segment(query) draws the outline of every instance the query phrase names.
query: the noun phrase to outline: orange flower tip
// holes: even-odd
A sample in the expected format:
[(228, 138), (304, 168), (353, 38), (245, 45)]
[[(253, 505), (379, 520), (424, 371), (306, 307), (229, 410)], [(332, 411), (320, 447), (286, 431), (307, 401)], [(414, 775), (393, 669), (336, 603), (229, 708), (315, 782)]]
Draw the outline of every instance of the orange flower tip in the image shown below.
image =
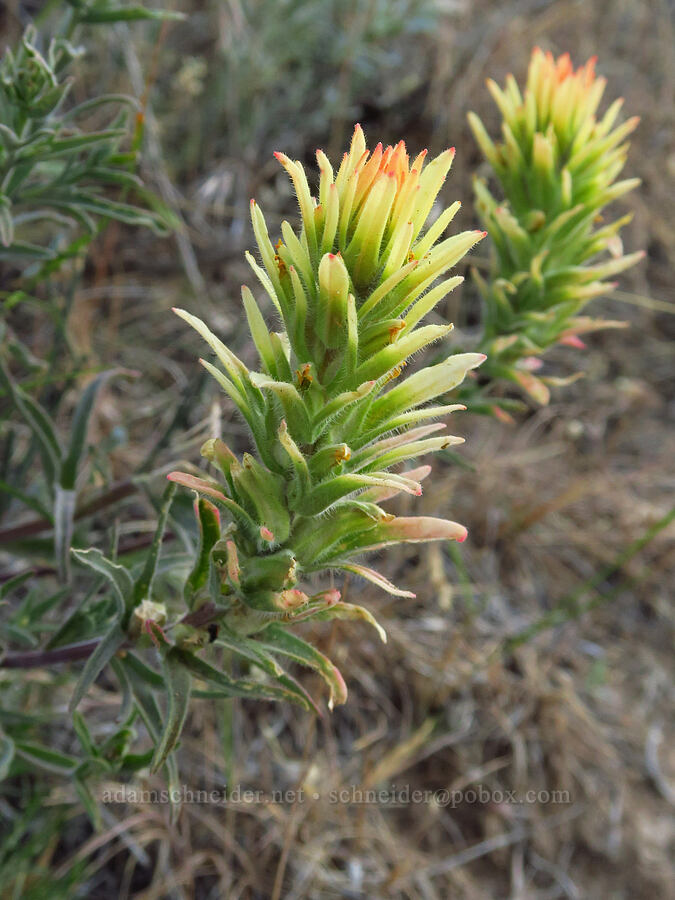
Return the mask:
[(263, 539), (269, 542), (274, 542), (274, 535), (272, 531), (265, 526), (261, 526), (260, 530), (260, 534)]
[(480, 358), (481, 357), (480, 361), (481, 363), (485, 361), (487, 359), (487, 355), (485, 354), (479, 354)]
[(456, 149), (454, 146), (450, 148), (448, 152), (454, 156), (456, 153)]
[(273, 154), (273, 156), (280, 162), (283, 156), (283, 154), (282, 153), (278, 151), (274, 151)]
[(481, 237), (481, 238), (485, 238), (487, 236), (488, 232), (486, 231), (482, 231), (481, 233), (480, 231)]
[(646, 251), (647, 250), (640, 250), (639, 252), (638, 250), (639, 258), (645, 258), (647, 254)]
[(462, 535), (457, 537), (457, 542), (462, 543), (466, 540), (468, 536), (468, 532), (466, 528), (463, 529), (463, 533)]
[(569, 334), (562, 337), (559, 342), (560, 344), (582, 350), (586, 349), (586, 345), (577, 335), (573, 334)]
[(415, 496), (421, 496), (423, 492), (421, 486), (415, 491)]

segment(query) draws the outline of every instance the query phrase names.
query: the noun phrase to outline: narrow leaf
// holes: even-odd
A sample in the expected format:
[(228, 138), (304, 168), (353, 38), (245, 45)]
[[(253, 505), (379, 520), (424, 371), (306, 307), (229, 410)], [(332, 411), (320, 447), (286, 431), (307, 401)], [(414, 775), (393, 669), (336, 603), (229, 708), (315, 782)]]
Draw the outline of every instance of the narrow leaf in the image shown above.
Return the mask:
[(108, 633), (103, 638), (87, 661), (75, 688), (69, 704), (69, 710), (72, 714), (92, 684), (126, 639), (126, 635), (118, 623), (115, 623)]
[(187, 716), (192, 685), (192, 679), (190, 673), (184, 665), (178, 652), (174, 648), (163, 656), (163, 671), (166, 681), (168, 692), (168, 701), (166, 713), (166, 720), (160, 741), (155, 750), (151, 767), (151, 772), (156, 772), (163, 764), (178, 742)]
[(342, 704), (346, 702), (347, 690), (343, 677), (335, 665), (323, 654), (310, 644), (275, 623), (271, 623), (261, 635), (271, 651), (281, 653), (319, 672), (326, 682), (330, 691), (329, 708), (332, 709), (335, 704)]
[(159, 559), (164, 533), (168, 519), (170, 509), (176, 490), (176, 485), (171, 482), (165, 488), (162, 498), (157, 525), (152, 544), (148, 551), (144, 568), (134, 585), (132, 606), (135, 606), (150, 595), (153, 582)]
[(112, 585), (118, 605), (118, 614), (121, 619), (126, 609), (131, 603), (133, 596), (133, 581), (127, 569), (110, 561), (97, 548), (91, 548), (87, 550), (73, 549), (71, 554), (82, 564), (105, 576)]

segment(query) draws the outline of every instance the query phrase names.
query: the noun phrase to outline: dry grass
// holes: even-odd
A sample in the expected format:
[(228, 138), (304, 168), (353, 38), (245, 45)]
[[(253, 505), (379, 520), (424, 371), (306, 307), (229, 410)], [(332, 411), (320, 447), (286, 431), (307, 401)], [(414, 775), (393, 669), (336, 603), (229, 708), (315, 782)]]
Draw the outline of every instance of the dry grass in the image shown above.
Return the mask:
[[(343, 623), (320, 632), (320, 640), (346, 674), (351, 694), (347, 705), (317, 724), (291, 709), (205, 702), (195, 707), (180, 754), (187, 788), (222, 791), (224, 783), (265, 793), (304, 788), (304, 801), (185, 805), (178, 826), (171, 827), (165, 805), (108, 806), (108, 832), (88, 840), (100, 843), (94, 897), (175, 898), (467, 898), (635, 900), (671, 896), (673, 880), (675, 761), (672, 729), (675, 526), (663, 531), (642, 551), (582, 596), (592, 610), (507, 652), (504, 643), (591, 580), (673, 506), (675, 445), (673, 425), (675, 233), (667, 205), (673, 198), (675, 50), (668, 0), (525, 0), (482, 3), (445, 3), (444, 25), (433, 48), (435, 73), (421, 102), (407, 111), (410, 144), (457, 145), (459, 154), (446, 192), (466, 201), (461, 226), (472, 227), (469, 176), (479, 161), (463, 118), (469, 106), (494, 123), (483, 78), (522, 73), (532, 44), (572, 53), (577, 62), (597, 52), (612, 95), (624, 94), (628, 111), (643, 115), (628, 166), (645, 184), (629, 201), (636, 214), (626, 243), (649, 250), (646, 264), (624, 278), (617, 298), (596, 303), (595, 313), (630, 320), (630, 329), (593, 336), (583, 361), (588, 375), (512, 430), (492, 421), (456, 417), (453, 428), (468, 437), (462, 455), (472, 468), (437, 463), (424, 511), (447, 513), (470, 528), (459, 558), (440, 548), (390, 553), (384, 563), (392, 579), (418, 591), (416, 601), (391, 600), (353, 581), (346, 591), (374, 610), (390, 635), (385, 647), (366, 629)], [(79, 336), (99, 357), (139, 368), (139, 329), (144, 332), (142, 363), (157, 389), (130, 385), (103, 408), (101, 433), (132, 418), (129, 445), (116, 458), (118, 476), (143, 458), (143, 441), (173, 416), (171, 398), (193, 378), (197, 344), (165, 311), (186, 292), (172, 265), (172, 248), (128, 245), (119, 233), (79, 303), (100, 326)], [(210, 295), (199, 312), (237, 344), (245, 341), (236, 296), (246, 268), (212, 247), (201, 247)], [(493, 793), (487, 803), (331, 803), (330, 792), (386, 788), (426, 791), (484, 789)], [(188, 418), (193, 431), (177, 452), (191, 457), (214, 417), (205, 406)], [(567, 791), (569, 802), (504, 802), (510, 791), (522, 798), (527, 791)], [(260, 187), (271, 213), (288, 202), (272, 179)], [(468, 290), (446, 310), (461, 325), (475, 296)], [(244, 447), (245, 435), (223, 410), (221, 426), (234, 444)], [(550, 365), (574, 370), (578, 351), (558, 352)], [(93, 710), (108, 702), (103, 690), (88, 701)], [(206, 240), (197, 229), (191, 237), (199, 248)]]

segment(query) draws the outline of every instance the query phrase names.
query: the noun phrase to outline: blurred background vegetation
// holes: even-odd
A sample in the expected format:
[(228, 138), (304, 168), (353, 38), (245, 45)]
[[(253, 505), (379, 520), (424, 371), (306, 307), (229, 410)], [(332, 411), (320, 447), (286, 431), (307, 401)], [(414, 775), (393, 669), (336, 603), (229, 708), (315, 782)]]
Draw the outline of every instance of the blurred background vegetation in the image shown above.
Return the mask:
[[(32, 262), (0, 259), (2, 318), (12, 356), (60, 428), (69, 424), (78, 394), (93, 374), (115, 367), (142, 373), (102, 384), (89, 431), (83, 499), (114, 488), (116, 502), (86, 520), (91, 542), (114, 535), (120, 552), (132, 555), (151, 541), (163, 474), (179, 457), (195, 461), (201, 441), (219, 428), (238, 453), (248, 448), (245, 431), (195, 365), (201, 346), (168, 309), (178, 304), (200, 315), (247, 360), (252, 357), (238, 299), (240, 283), (250, 278), (242, 251), (252, 245), (247, 202), (255, 195), (271, 226), (296, 213), (287, 178), (270, 154), (278, 148), (311, 164), (316, 146), (336, 159), (358, 120), (371, 144), (405, 139), (411, 151), (458, 147), (443, 199), (464, 201), (458, 228), (477, 227), (470, 179), (483, 165), (464, 118), (472, 108), (494, 132), (497, 116), (483, 80), (512, 72), (522, 81), (532, 45), (571, 54), (578, 65), (594, 54), (609, 83), (606, 102), (622, 94), (626, 113), (642, 116), (625, 171), (644, 183), (618, 206), (635, 213), (624, 239), (627, 249), (647, 249), (645, 263), (622, 276), (620, 291), (595, 303), (593, 313), (630, 322), (630, 329), (592, 334), (587, 351), (557, 348), (550, 362), (583, 366), (587, 375), (510, 428), (490, 419), (464, 416), (461, 460), (436, 463), (434, 489), (423, 499), (424, 512), (447, 514), (468, 526), (470, 538), (462, 547), (408, 548), (386, 558), (387, 574), (417, 591), (416, 601), (389, 598), (359, 583), (345, 589), (375, 611), (391, 636), (387, 647), (345, 622), (314, 630), (348, 677), (350, 701), (322, 722), (293, 709), (237, 701), (197, 703), (179, 754), (188, 789), (317, 790), (319, 801), (185, 806), (175, 826), (164, 804), (103, 805), (99, 830), (94, 832), (80, 793), (59, 776), (23, 774), (0, 793), (0, 885), (12, 897), (257, 898), (650, 898), (670, 896), (673, 874), (675, 763), (672, 732), (675, 551), (672, 526), (632, 555), (631, 546), (673, 507), (675, 234), (669, 209), (675, 196), (675, 25), (669, 0), (338, 0), (180, 0), (172, 5), (186, 19), (82, 24), (72, 40), (87, 51), (72, 63), (71, 108), (105, 92), (136, 97), (138, 110), (126, 119), (119, 152), (137, 152), (144, 187), (133, 201), (151, 209), (155, 232), (119, 215), (77, 247), (51, 226), (38, 234), (60, 263), (31, 292)], [(329, 802), (329, 791), (393, 786), (424, 790), (569, 791), (570, 803), (361, 805)], [(45, 37), (62, 33), (66, 2), (0, 4), (0, 45), (14, 48), (31, 21)], [(28, 670), (20, 687), (25, 711), (67, 706), (72, 683), (56, 668)], [(38, 523), (42, 514), (4, 493), (2, 531), (24, 528), (22, 549), (51, 583)], [(97, 738), (107, 735), (118, 710), (115, 684), (102, 678), (80, 707)], [(477, 323), (478, 296), (469, 279), (440, 312), (456, 324), (457, 345)], [(63, 724), (43, 722), (52, 746), (67, 752), (75, 740)], [(110, 125), (110, 110), (96, 110), (89, 129)], [(169, 545), (181, 534), (179, 517), (166, 537)], [(138, 785), (163, 787), (148, 775)]]

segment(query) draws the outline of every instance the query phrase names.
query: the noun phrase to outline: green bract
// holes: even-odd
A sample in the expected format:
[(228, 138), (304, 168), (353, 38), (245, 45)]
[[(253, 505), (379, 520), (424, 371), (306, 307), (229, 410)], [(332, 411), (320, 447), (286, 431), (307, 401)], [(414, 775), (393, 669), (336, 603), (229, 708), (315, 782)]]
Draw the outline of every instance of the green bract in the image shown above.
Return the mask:
[(217, 481), (175, 471), (169, 478), (192, 489), (225, 512), (230, 524), (211, 554), (218, 571), (218, 599), (231, 603), (223, 622), (240, 634), (258, 632), (280, 619), (285, 623), (312, 617), (371, 617), (364, 611), (341, 602), (336, 590), (309, 597), (300, 586), (304, 574), (331, 569), (351, 571), (400, 596), (412, 596), (354, 560), (366, 552), (395, 543), (466, 538), (465, 527), (440, 518), (396, 518), (380, 505), (401, 491), (418, 496), (429, 467), (404, 468), (407, 463), (463, 440), (438, 433), (446, 427), (435, 420), (462, 406), (429, 404), (457, 386), (485, 357), (480, 353), (457, 354), (404, 378), (402, 373), (411, 355), (446, 336), (453, 326), (420, 324), (425, 315), (463, 279), (450, 276), (428, 292), (486, 233), (473, 230), (441, 239), (459, 204), (454, 204), (429, 226), (426, 222), (455, 155), (451, 149), (425, 165), (425, 152), (410, 163), (404, 143), (368, 152), (359, 126), (336, 174), (322, 151), (316, 152), (320, 171), (318, 198), (312, 195), (302, 164), (276, 154), (293, 181), (303, 219), (300, 232), (282, 222), (282, 239), (273, 247), (261, 209), (252, 201), (251, 214), (262, 266), (249, 255), (248, 260), (274, 306), (281, 330), (271, 331), (252, 293), (244, 286), (242, 298), (251, 334), (259, 355), (259, 370), (251, 371), (198, 318), (182, 310), (176, 310), (210, 345), (218, 364), (201, 360), (236, 406), (250, 428), (257, 453), (238, 459), (220, 438), (208, 441), (202, 452), (217, 470)]
[(600, 215), (605, 206), (635, 187), (640, 179), (616, 180), (625, 163), (628, 147), (625, 139), (639, 123), (636, 116), (614, 128), (623, 100), (616, 100), (601, 118), (595, 117), (605, 86), (605, 79), (594, 77), (594, 58), (575, 72), (568, 53), (556, 59), (536, 48), (532, 55), (524, 95), (511, 75), (502, 91), (491, 79), (487, 84), (503, 117), (501, 143), (493, 144), (478, 116), (469, 112), (469, 123), (484, 154), (499, 180), (505, 199), (499, 203), (480, 179), (475, 180), (476, 206), (496, 248), (496, 260), (489, 284), (477, 278), (485, 303), (485, 330), (481, 348), (489, 357), (482, 376), (492, 380), (505, 378), (517, 383), (538, 402), (547, 403), (549, 393), (546, 382), (559, 383), (563, 380), (540, 378), (531, 373), (542, 365), (538, 357), (556, 342), (584, 348), (578, 334), (598, 328), (624, 324), (577, 316), (591, 298), (610, 292), (616, 285), (606, 280), (637, 262), (644, 254), (640, 252), (624, 255), (618, 233), (631, 215), (606, 224)]

